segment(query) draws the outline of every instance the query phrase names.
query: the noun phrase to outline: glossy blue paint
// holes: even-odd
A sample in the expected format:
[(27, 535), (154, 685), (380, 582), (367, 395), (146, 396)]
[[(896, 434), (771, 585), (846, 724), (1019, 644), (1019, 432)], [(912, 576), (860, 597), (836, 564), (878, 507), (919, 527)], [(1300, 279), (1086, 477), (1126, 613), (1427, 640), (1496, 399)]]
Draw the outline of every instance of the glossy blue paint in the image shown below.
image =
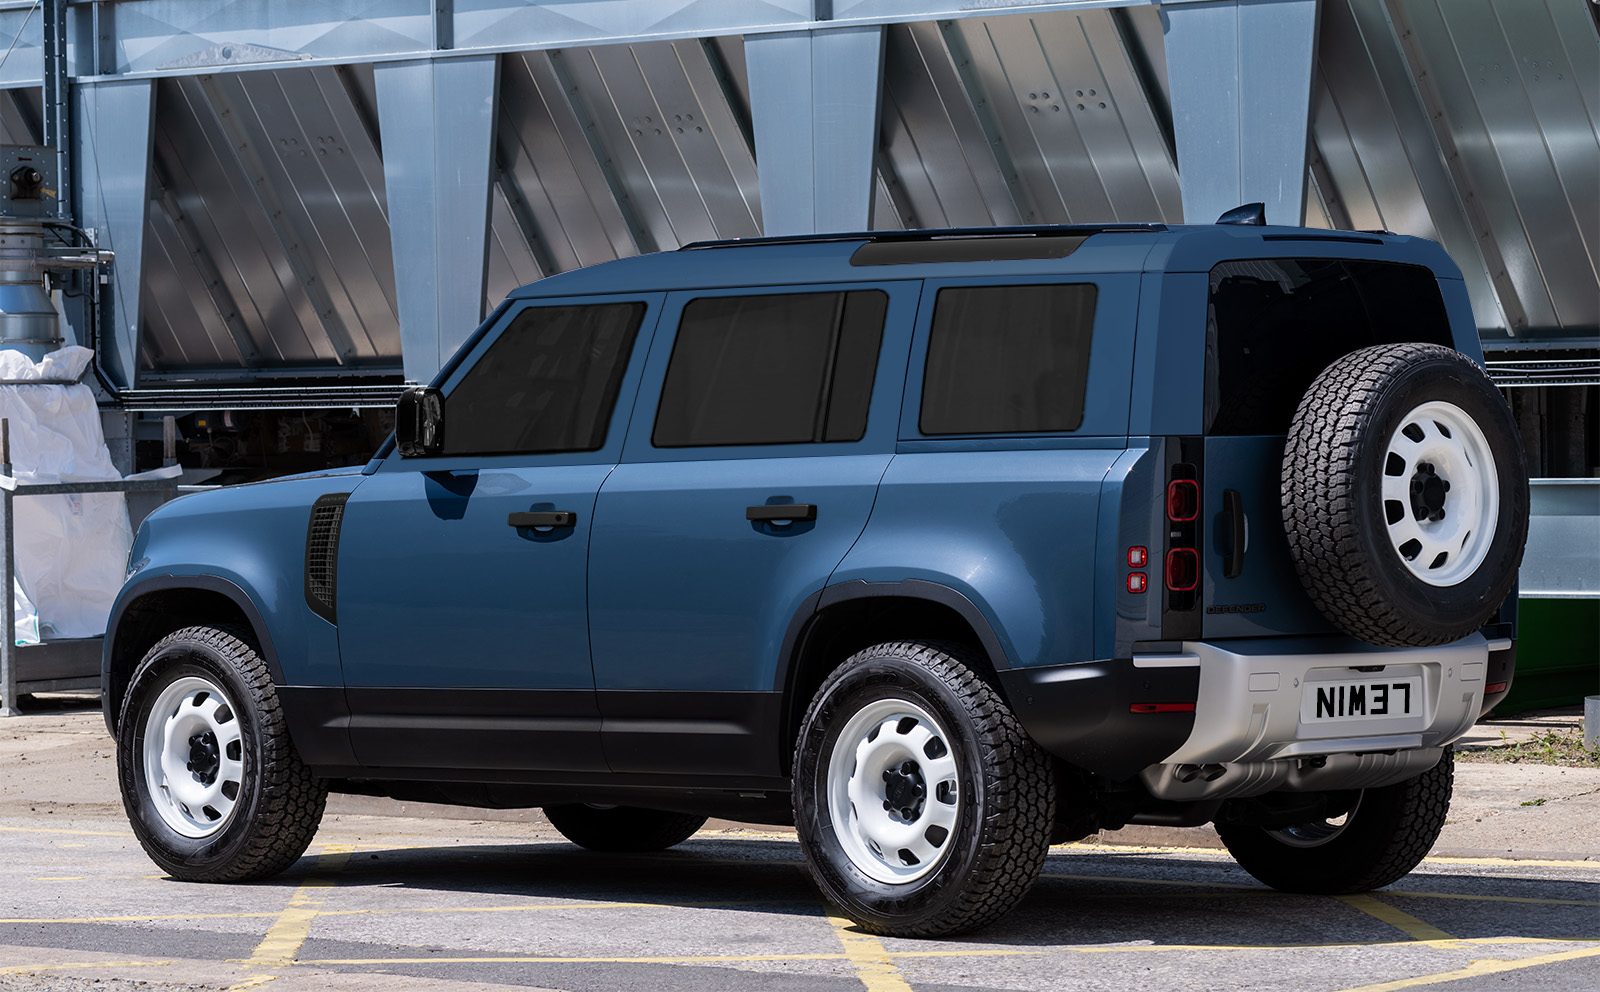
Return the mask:
[[(594, 451), (557, 454), (402, 458), (392, 450), (350, 499), (344, 513), (338, 568), (338, 615), (345, 684), (351, 687), (594, 690), (589, 648), (586, 571), (597, 493), (621, 455), (632, 405), (620, 400), (612, 413), (603, 447)], [(441, 386), (448, 392), (527, 308), (601, 302), (593, 296), (521, 302), (503, 309), (467, 346), (469, 352), (446, 369)], [(617, 295), (605, 302), (639, 301), (647, 307), (619, 393), (625, 398), (635, 394), (662, 298), (658, 295)], [(530, 510), (564, 510), (576, 513), (576, 526), (562, 529), (519, 529), (508, 526), (507, 514)]]
[[(622, 462), (601, 488), (590, 566), (591, 623), (596, 681), (600, 689), (770, 690), (774, 684), (780, 644), (797, 609), (823, 585), (865, 526), (880, 480), (893, 455), (911, 321), (917, 305), (919, 285), (915, 281), (811, 285), (805, 291), (872, 288), (887, 293), (889, 302), (866, 432), (860, 442), (656, 449), (651, 441), (660, 391), (674, 344), (678, 313), (690, 300), (715, 293), (671, 293), (648, 364)], [(817, 506), (816, 520), (783, 524), (747, 521), (746, 507), (772, 503), (808, 503)]]
[(110, 614), (116, 617), (161, 581), (198, 577), (217, 577), (236, 587), (245, 601), (239, 605), (262, 619), (286, 685), (340, 685), (341, 675), (336, 629), (310, 611), (304, 596), (305, 538), (312, 504), (321, 494), (351, 492), (361, 479), (358, 469), (351, 468), (237, 486), (222, 490), (188, 495), (160, 506), (141, 524), (130, 554), (130, 574)]
[(1095, 526), (1102, 479), (1123, 451), (1123, 439), (1068, 438), (1056, 448), (1007, 451), (960, 450), (958, 441), (939, 453), (897, 454), (885, 473), (869, 525), (834, 574), (832, 583), (920, 579), (952, 587), (972, 602), (993, 626), (1005, 651), (1004, 668), (1063, 663), (1092, 658), (1095, 619), (1090, 584), (1095, 556)]
[[(518, 290), (462, 346), (433, 381), (447, 394), (524, 307), (637, 299), (648, 306), (601, 450), (563, 455), (401, 459), (388, 445), (363, 468), (230, 489), (179, 500), (153, 515), (138, 535), (126, 603), (150, 580), (215, 575), (241, 590), (291, 684), (350, 688), (352, 700), (391, 689), (462, 694), (463, 690), (551, 692), (549, 720), (569, 701), (593, 713), (590, 751), (563, 755), (564, 766), (641, 772), (651, 734), (696, 736), (708, 755), (731, 739), (715, 705), (643, 720), (637, 692), (770, 695), (783, 687), (784, 641), (826, 592), (853, 583), (933, 582), (961, 594), (993, 631), (1003, 669), (1130, 657), (1136, 642), (1161, 639), (1162, 493), (1177, 437), (1201, 435), (1207, 274), (1220, 260), (1296, 256), (1371, 258), (1429, 266), (1438, 276), (1459, 349), (1480, 355), (1460, 274), (1437, 246), (1412, 238), (1278, 228), (1160, 227), (1093, 234), (1067, 258), (853, 267), (849, 259), (866, 237), (713, 247), (633, 258), (562, 274)], [(689, 299), (721, 293), (792, 292), (880, 288), (890, 299), (865, 437), (852, 443), (656, 449), (650, 439), (680, 312)], [(919, 432), (921, 384), (934, 301), (941, 287), (1092, 281), (1098, 298), (1084, 419), (1077, 431), (1042, 436), (926, 437)], [(1206, 606), (1265, 600), (1272, 608), (1206, 620), (1207, 637), (1323, 631), (1286, 570), (1260, 568), (1236, 585), (1221, 575), (1220, 545), (1206, 538)], [(338, 628), (309, 611), (303, 593), (305, 533), (311, 502), (327, 492), (349, 492), (338, 562)], [(1222, 485), (1251, 488), (1250, 505), (1275, 505), (1276, 453), (1270, 438), (1212, 438), (1206, 450), (1206, 513), (1220, 509)], [(505, 515), (530, 508), (576, 511), (577, 527), (547, 534), (512, 529)], [(815, 521), (751, 523), (745, 508), (774, 502), (816, 504)], [(1127, 546), (1149, 546), (1151, 595), (1125, 592)], [(608, 693), (630, 743), (602, 756)], [(1272, 555), (1276, 528), (1252, 519), (1251, 562)], [(414, 695), (382, 719), (391, 741), (419, 706)], [(362, 713), (351, 722), (358, 758), (381, 764), (382, 754), (362, 751)]]

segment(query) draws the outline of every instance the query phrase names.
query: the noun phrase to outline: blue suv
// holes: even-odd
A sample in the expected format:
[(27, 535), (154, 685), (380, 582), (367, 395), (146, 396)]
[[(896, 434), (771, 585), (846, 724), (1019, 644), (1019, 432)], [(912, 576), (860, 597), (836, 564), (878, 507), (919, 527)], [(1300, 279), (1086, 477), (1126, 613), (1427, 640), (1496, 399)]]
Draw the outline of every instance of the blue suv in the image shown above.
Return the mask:
[(1462, 275), (1435, 244), (1406, 236), (1218, 223), (859, 233), (703, 244), (565, 273), (515, 291), (428, 385), (405, 393), (393, 438), (364, 466), (191, 495), (163, 507), (141, 526), (105, 643), (105, 717), (117, 741), (122, 796), (138, 838), (160, 867), (179, 879), (230, 881), (268, 876), (295, 862), (314, 836), (329, 791), (484, 807), (538, 807), (574, 843), (599, 851), (661, 850), (688, 838), (710, 817), (795, 826), (824, 895), (875, 933), (934, 936), (983, 925), (1018, 903), (1054, 844), (1131, 824), (1215, 825), (1233, 856), (1261, 881), (1294, 892), (1356, 892), (1388, 884), (1414, 868), (1437, 837), (1451, 797), (1451, 743), (1508, 690), (1514, 657), (1514, 584), (1527, 528), (1527, 480), (1509, 408), (1485, 375)]

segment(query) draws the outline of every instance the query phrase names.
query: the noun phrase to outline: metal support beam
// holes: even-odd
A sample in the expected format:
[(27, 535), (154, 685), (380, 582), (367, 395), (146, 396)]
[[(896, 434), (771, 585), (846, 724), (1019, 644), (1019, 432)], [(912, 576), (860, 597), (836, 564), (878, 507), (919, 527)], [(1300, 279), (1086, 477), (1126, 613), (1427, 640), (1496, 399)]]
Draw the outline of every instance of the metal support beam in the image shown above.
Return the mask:
[[(101, 364), (123, 389), (135, 385), (138, 357), (140, 309), (146, 215), (150, 188), (154, 81), (146, 79), (75, 84), (74, 91), (75, 122), (73, 153), (78, 162), (76, 215), (81, 226), (94, 232), (97, 246), (115, 252), (110, 286), (102, 288), (97, 335)], [(82, 327), (76, 329), (80, 343), (89, 344), (92, 336)]]
[(67, 57), (67, 0), (44, 0), (42, 7), (43, 68), (42, 91), (44, 144), (57, 150), (57, 189), (56, 212), (59, 217), (69, 217), (71, 206), (72, 174), (69, 67)]
[(1299, 225), (1304, 217), (1310, 94), (1317, 25), (1317, 0), (1165, 0), (1162, 11), (1184, 215), (1188, 223), (1209, 223), (1226, 210), (1245, 202), (1264, 201), (1269, 224)]
[(867, 229), (870, 225), (884, 54), (884, 28), (868, 26), (748, 36), (745, 46), (764, 232), (769, 235)]
[(497, 109), (499, 59), (493, 55), (440, 61), (383, 62), (374, 68), (404, 367), (408, 379), (426, 382), (483, 318), (494, 131)]

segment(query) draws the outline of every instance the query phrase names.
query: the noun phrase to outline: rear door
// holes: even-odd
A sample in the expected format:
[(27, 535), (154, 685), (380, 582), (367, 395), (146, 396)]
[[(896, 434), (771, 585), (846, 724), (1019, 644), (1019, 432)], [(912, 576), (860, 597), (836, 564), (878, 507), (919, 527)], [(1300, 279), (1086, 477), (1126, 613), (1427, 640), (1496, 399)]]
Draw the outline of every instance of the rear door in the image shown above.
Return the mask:
[(1334, 630), (1305, 596), (1288, 548), (1282, 521), (1283, 443), (1299, 401), (1320, 371), (1349, 352), (1374, 344), (1415, 341), (1452, 345), (1449, 319), (1437, 279), (1425, 266), (1315, 256), (1223, 261), (1210, 272), (1206, 335), (1205, 422), (1202, 507), (1205, 537), (1203, 634), (1210, 638), (1329, 632)]
[(592, 539), (589, 594), (594, 664), (607, 761), (618, 772), (768, 776), (778, 775), (776, 663), (786, 631), (862, 532), (891, 453), (918, 283), (887, 282), (669, 294), (622, 461), (600, 490)]

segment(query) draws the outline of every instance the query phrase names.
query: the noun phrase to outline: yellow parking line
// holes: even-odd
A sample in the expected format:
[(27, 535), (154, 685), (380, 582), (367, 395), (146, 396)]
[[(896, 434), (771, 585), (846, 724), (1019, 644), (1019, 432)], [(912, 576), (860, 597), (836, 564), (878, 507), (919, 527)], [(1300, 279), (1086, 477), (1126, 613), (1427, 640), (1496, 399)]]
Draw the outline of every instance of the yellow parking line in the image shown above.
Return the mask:
[(33, 880), (37, 882), (54, 882), (75, 881), (84, 880), (87, 876), (75, 875), (69, 876), (43, 876), (35, 877)]
[(258, 971), (232, 987), (229, 992), (238, 992), (265, 984), (276, 976), (262, 972), (291, 965), (309, 934), (310, 928), (321, 907), (322, 897), (316, 894), (317, 890), (331, 887), (335, 881), (327, 876), (342, 869), (349, 859), (350, 849), (343, 845), (323, 845), (323, 858), (316, 870), (320, 873), (308, 878), (299, 886), (244, 965)]
[[(1513, 945), (1581, 942), (1575, 938), (1498, 937), (1494, 938), (1466, 938), (1449, 941), (1368, 941), (1298, 944), (1223, 945), (1186, 944), (1160, 945), (1143, 943), (1027, 948), (973, 948), (883, 951), (885, 959), (979, 958), (1084, 954), (1088, 955), (1175, 952), (1181, 953), (1334, 950), (1356, 947), (1387, 948), (1433, 947), (1460, 945)], [(581, 956), (453, 956), (299, 959), (294, 964), (301, 966), (368, 966), (450, 964), (663, 964), (762, 963), (851, 960), (844, 952), (725, 955)], [(1600, 946), (1546, 956), (1550, 961), (1600, 955)], [(1599, 937), (1581, 939), (1586, 943), (1600, 942)], [(1545, 959), (1528, 958), (1523, 961), (1543, 963)], [(1348, 992), (1377, 992), (1365, 989)]]
[(854, 921), (830, 913), (828, 918), (849, 962), (866, 992), (913, 992), (892, 961), (880, 940), (873, 935), (854, 929)]
[(1339, 901), (1404, 933), (1415, 940), (1453, 942), (1455, 938), (1432, 924), (1395, 907), (1371, 895), (1354, 894), (1337, 897)]
[(171, 960), (108, 960), (110, 961), (68, 962), (34, 965), (23, 965), (0, 967), (0, 975), (24, 975), (44, 972), (89, 969), (116, 969), (163, 966), (173, 964)]
[(1551, 964), (1600, 956), (1600, 947), (1566, 951), (1513, 960), (1497, 959), (1479, 959), (1461, 969), (1348, 989), (1344, 992), (1396, 992), (1400, 990), (1440, 984), (1520, 970)]
[[(1069, 844), (1053, 846), (1052, 851), (1083, 852), (1102, 854), (1178, 855), (1224, 858), (1229, 856), (1224, 848), (1108, 844), (1085, 842), (1074, 842)], [(1504, 867), (1534, 867), (1567, 868), (1595, 870), (1600, 868), (1600, 860), (1578, 859), (1525, 859), (1484, 857), (1436, 856), (1430, 855), (1424, 859), (1424, 863)]]
[(0, 832), (53, 835), (84, 836), (127, 838), (131, 837), (131, 831), (101, 831), (77, 829), (60, 828), (0, 826)]

